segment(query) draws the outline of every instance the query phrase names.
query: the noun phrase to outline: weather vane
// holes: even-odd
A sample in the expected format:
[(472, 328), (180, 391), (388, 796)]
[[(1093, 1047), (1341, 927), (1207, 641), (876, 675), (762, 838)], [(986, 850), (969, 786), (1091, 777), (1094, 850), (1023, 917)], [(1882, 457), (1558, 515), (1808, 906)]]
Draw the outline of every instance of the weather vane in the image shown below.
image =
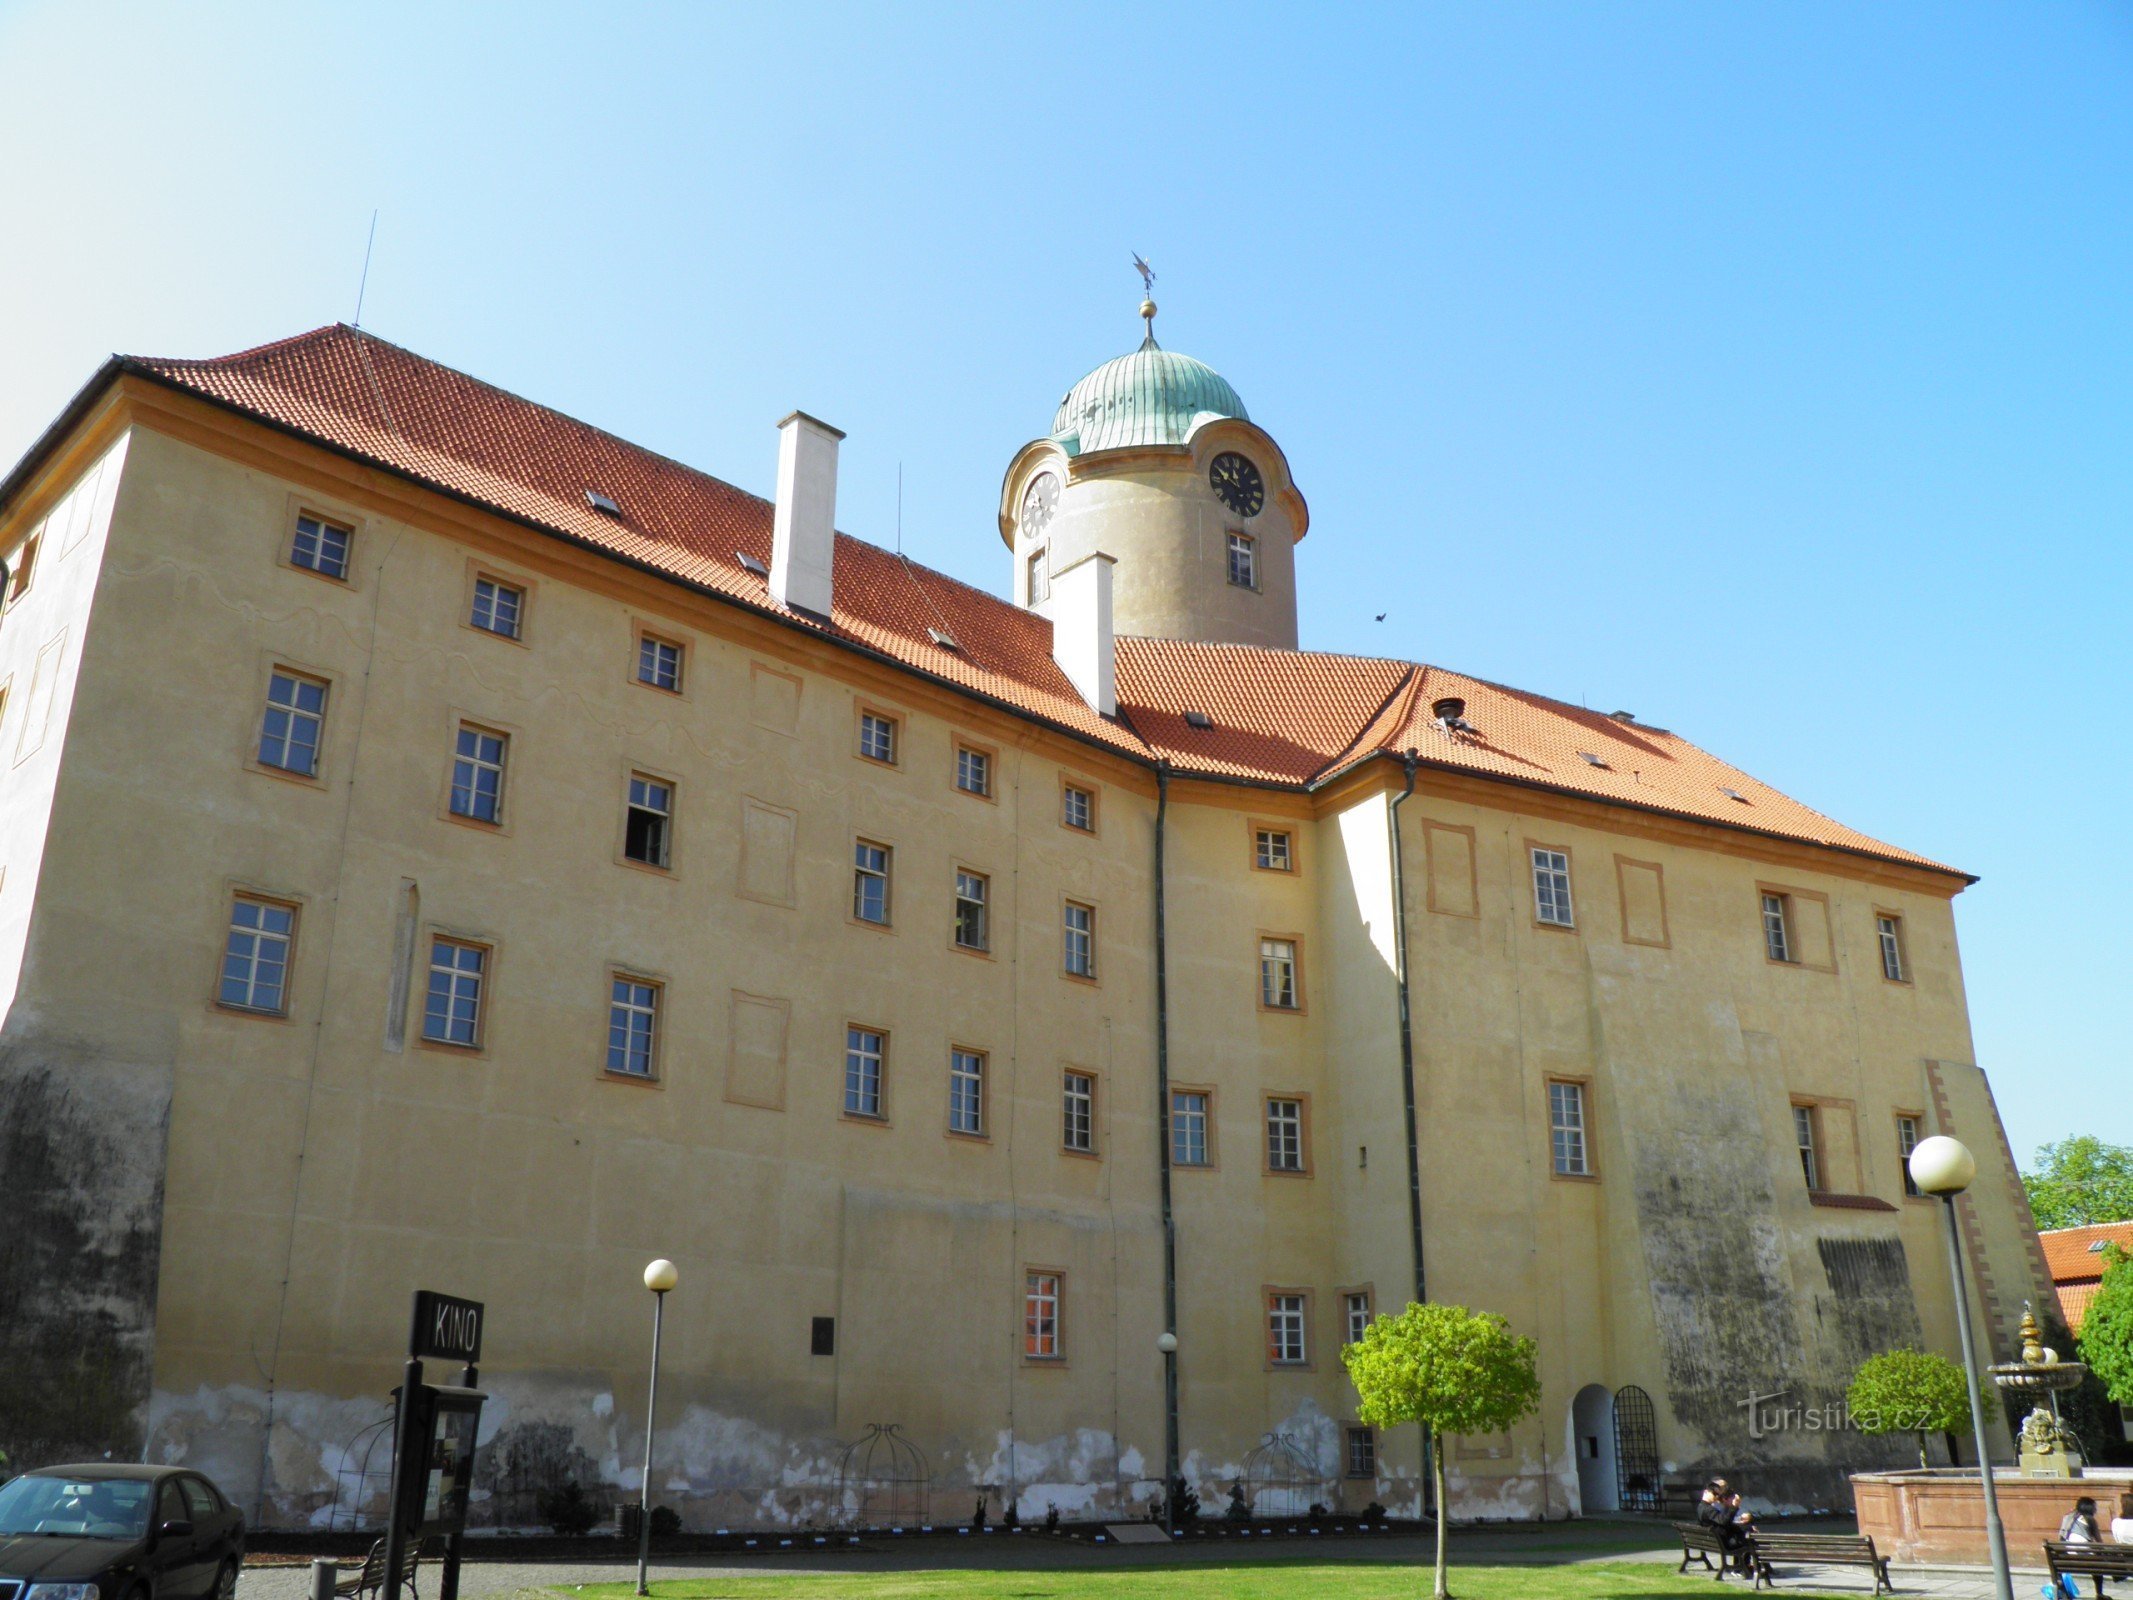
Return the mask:
[(1155, 272), (1147, 261), (1136, 252), (1133, 256), (1133, 263), (1144, 282), (1144, 299), (1139, 311), (1147, 325), (1147, 337), (1152, 340), (1152, 323), (1157, 309), (1152, 297), (1152, 285), (1155, 278)]

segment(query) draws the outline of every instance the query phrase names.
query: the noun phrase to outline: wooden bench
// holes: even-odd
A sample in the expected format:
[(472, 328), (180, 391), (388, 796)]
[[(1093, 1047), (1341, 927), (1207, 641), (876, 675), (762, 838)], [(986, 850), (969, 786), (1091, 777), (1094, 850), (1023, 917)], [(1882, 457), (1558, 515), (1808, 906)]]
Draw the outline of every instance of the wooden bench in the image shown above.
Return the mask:
[[(368, 1551), (359, 1572), (340, 1579), (335, 1584), (335, 1595), (346, 1600), (373, 1600), (382, 1593), (385, 1577), (386, 1541), (380, 1538)], [(419, 1600), (418, 1580), (421, 1563), (426, 1553), (434, 1560), (433, 1541), (409, 1542), (401, 1584), (404, 1594), (412, 1600)]]
[(1854, 1566), (1866, 1567), (1875, 1577), (1874, 1595), (1895, 1592), (1887, 1571), (1888, 1558), (1878, 1555), (1871, 1537), (1756, 1532), (1750, 1542), (1756, 1589), (1774, 1586), (1775, 1567), (1779, 1562), (1795, 1565)]
[(2070, 1543), (2048, 1540), (2043, 1542), (2043, 1550), (2055, 1587), (2063, 1588), (2062, 1577), (2092, 1577), (2100, 1579), (2133, 1579), (2133, 1546), (2093, 1543)]
[(1682, 1543), (1683, 1557), (1677, 1571), (1684, 1573), (1692, 1560), (1698, 1562), (1716, 1578), (1722, 1580), (1728, 1572), (1728, 1553), (1721, 1538), (1715, 1530), (1701, 1523), (1676, 1521), (1671, 1524)]

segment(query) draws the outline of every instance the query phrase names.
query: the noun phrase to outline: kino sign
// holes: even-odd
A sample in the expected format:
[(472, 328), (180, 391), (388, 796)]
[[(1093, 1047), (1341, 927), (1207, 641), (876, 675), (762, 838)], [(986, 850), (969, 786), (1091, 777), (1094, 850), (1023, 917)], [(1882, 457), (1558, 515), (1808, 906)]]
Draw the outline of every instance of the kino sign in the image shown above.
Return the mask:
[(415, 1293), (409, 1355), (416, 1359), (433, 1358), (473, 1365), (480, 1360), (484, 1308), (481, 1303), (424, 1290)]
[[(461, 1552), (484, 1393), (473, 1388), (482, 1345), (484, 1306), (477, 1302), (422, 1289), (413, 1298), (408, 1357), (397, 1394), (392, 1481), (384, 1556), (383, 1595), (398, 1595), (403, 1587), (410, 1544), (425, 1538), (440, 1537), (445, 1545), (438, 1600), (456, 1600)], [(458, 1363), (462, 1368), (457, 1386), (424, 1382), (425, 1358)]]

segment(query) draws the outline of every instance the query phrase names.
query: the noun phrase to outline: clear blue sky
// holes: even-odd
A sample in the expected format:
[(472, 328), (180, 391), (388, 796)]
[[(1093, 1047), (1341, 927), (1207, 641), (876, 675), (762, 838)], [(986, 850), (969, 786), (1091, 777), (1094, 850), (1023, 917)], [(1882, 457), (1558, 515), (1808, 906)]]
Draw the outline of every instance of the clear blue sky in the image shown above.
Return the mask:
[(994, 521), (1001, 471), (1077, 376), (1135, 341), (1133, 249), (1156, 263), (1163, 340), (1220, 368), (1285, 447), (1315, 515), (1301, 558), (1305, 645), (1415, 657), (1666, 724), (1850, 824), (1983, 875), (1957, 905), (1976, 1039), (2019, 1153), (2076, 1130), (2133, 1142), (2129, 1033), (2129, 490), (2133, 490), (2133, 10), (2108, 4), (1398, 6), (1371, 13), (1254, 5), (765, 7), (27, 4), (0, 0), (0, 455), (11, 461), (108, 352), (215, 355), (352, 314), (371, 209), (382, 210), (363, 321), (378, 333), (760, 491), (772, 483), (775, 419), (799, 405), (847, 429), (840, 524), (891, 541), (900, 462), (909, 552), (997, 591), (1008, 576)]

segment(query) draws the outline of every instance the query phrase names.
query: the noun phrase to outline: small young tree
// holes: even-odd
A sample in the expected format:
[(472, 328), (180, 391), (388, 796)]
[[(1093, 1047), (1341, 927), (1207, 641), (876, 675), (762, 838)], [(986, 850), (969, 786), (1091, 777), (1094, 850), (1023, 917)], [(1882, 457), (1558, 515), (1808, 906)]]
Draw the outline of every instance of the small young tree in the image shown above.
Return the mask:
[[(1926, 1442), (1928, 1433), (1962, 1434), (1972, 1426), (1971, 1398), (1962, 1366), (1938, 1355), (1900, 1347), (1871, 1357), (1859, 1366), (1849, 1386), (1847, 1399), (1853, 1425), (1864, 1434), (1879, 1435), (1908, 1432), (1916, 1436), (1921, 1468), (1927, 1465)], [(1977, 1399), (1979, 1414), (1989, 1420), (1997, 1414), (1996, 1400), (1981, 1384)]]
[(2039, 1147), (2035, 1171), (2022, 1175), (2037, 1226), (2043, 1230), (2133, 1220), (2133, 1147), (2112, 1145), (2092, 1135), (2078, 1135)]
[(1534, 1340), (1513, 1334), (1503, 1317), (1450, 1305), (1410, 1303), (1403, 1312), (1371, 1321), (1362, 1338), (1342, 1348), (1342, 1357), (1359, 1398), (1358, 1419), (1373, 1428), (1420, 1422), (1436, 1437), (1431, 1451), (1437, 1511), (1434, 1594), (1437, 1600), (1448, 1600), (1446, 1552), (1447, 1500), (1443, 1442), (1448, 1438), (1504, 1432), (1536, 1408), (1540, 1391)]
[(2079, 1355), (2104, 1384), (2111, 1400), (2122, 1406), (2133, 1405), (2133, 1257), (2114, 1244), (2107, 1250), (2102, 1281), (2086, 1312), (2079, 1341)]

